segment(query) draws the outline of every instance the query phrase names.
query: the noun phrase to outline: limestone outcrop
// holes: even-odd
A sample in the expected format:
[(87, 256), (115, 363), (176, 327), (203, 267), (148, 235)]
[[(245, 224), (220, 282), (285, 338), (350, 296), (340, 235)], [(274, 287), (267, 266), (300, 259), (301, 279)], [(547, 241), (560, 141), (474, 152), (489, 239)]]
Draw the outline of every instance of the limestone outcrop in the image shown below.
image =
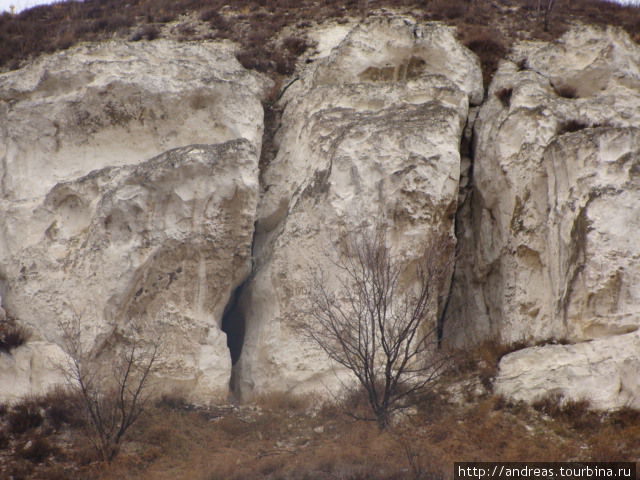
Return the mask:
[(45, 195), (56, 183), (85, 175), (99, 168), (139, 163), (172, 148), (193, 144), (212, 144), (245, 137), (260, 150), (263, 125), (260, 98), (269, 84), (266, 79), (242, 68), (233, 55), (233, 47), (222, 43), (183, 43), (160, 40), (152, 42), (109, 42), (86, 45), (41, 58), (28, 67), (0, 75), (0, 159), (0, 199), (19, 201)]
[(263, 175), (264, 194), (261, 199), (254, 250), (256, 269), (239, 299), (246, 327), (243, 351), (234, 371), (234, 383), (243, 398), (273, 389), (296, 392), (321, 389), (336, 382), (336, 373), (324, 354), (303, 343), (293, 328), (311, 267), (321, 268), (329, 278), (336, 273), (335, 261), (345, 234), (380, 221), (391, 223), (393, 233), (388, 240), (393, 250), (410, 264), (430, 234), (436, 230), (453, 233), (460, 168), (459, 144), (470, 103), (482, 101), (482, 82), (478, 59), (456, 41), (450, 28), (437, 24), (420, 25), (405, 17), (381, 17), (356, 26), (328, 56), (301, 74), (282, 99), (284, 110), (277, 137), (279, 152)]
[[(463, 343), (490, 336), (506, 343), (523, 340), (531, 344), (562, 340), (574, 343), (600, 339), (586, 345), (542, 347), (504, 357), (498, 381), (499, 391), (531, 400), (544, 390), (542, 378), (548, 378), (548, 389), (573, 396), (581, 393), (608, 408), (622, 405), (629, 397), (628, 388), (620, 383), (619, 396), (576, 385), (582, 377), (609, 378), (602, 387), (625, 377), (629, 362), (637, 362), (638, 352), (635, 337), (616, 338), (640, 328), (640, 245), (636, 240), (640, 225), (640, 175), (640, 48), (621, 30), (580, 27), (551, 43), (524, 42), (515, 46), (508, 59), (501, 63), (475, 125), (475, 162), (473, 168), (473, 190), (466, 206), (469, 217), (460, 221), (462, 252), (458, 266), (450, 316), (462, 318)], [(640, 397), (637, 385), (631, 389)]]
[(58, 364), (65, 362), (61, 324), (79, 320), (84, 347), (100, 359), (113, 358), (124, 338), (160, 344), (159, 376), (163, 390), (181, 389), (191, 401), (209, 402), (232, 391), (244, 399), (269, 391), (306, 392), (335, 385), (343, 374), (295, 331), (311, 269), (318, 268), (337, 285), (337, 264), (347, 235), (382, 223), (389, 226), (387, 243), (409, 269), (434, 231), (458, 241), (455, 275), (437, 287), (441, 302), (433, 317), (444, 315), (444, 341), (467, 347), (487, 338), (506, 343), (524, 340), (530, 347), (502, 357), (495, 391), (527, 402), (548, 394), (590, 399), (596, 407), (640, 406), (640, 241), (640, 49), (622, 30), (578, 26), (554, 42), (520, 42), (503, 59), (484, 99), (479, 59), (459, 43), (450, 27), (383, 13), (358, 24), (327, 24), (310, 33), (319, 46), (280, 93), (281, 118), (274, 141), (276, 158), (258, 168), (264, 127), (262, 104), (272, 82), (239, 66), (231, 43), (177, 43), (169, 41), (88, 44), (38, 59), (20, 70), (0, 75), (0, 313), (28, 327), (32, 335), (26, 344), (0, 356), (0, 401), (39, 392), (61, 380)]
[[(263, 128), (261, 98), (269, 81), (240, 67), (230, 46), (216, 43), (184, 44), (160, 41), (88, 45), (41, 59), (27, 68), (0, 76), (0, 179), (0, 212), (0, 287), (6, 312), (32, 331), (32, 340), (9, 355), (0, 353), (2, 385), (12, 385), (11, 376), (23, 376), (25, 363), (34, 368), (15, 391), (2, 389), (1, 399), (28, 392), (37, 393), (57, 377), (56, 367), (40, 357), (62, 345), (61, 322), (80, 320), (85, 348), (96, 356), (117, 354), (114, 338), (135, 336), (160, 344), (162, 389), (183, 388), (189, 397), (203, 403), (227, 392), (231, 363), (220, 321), (233, 291), (251, 271), (251, 248), (258, 198), (258, 159)], [(33, 345), (46, 345), (34, 351)]]

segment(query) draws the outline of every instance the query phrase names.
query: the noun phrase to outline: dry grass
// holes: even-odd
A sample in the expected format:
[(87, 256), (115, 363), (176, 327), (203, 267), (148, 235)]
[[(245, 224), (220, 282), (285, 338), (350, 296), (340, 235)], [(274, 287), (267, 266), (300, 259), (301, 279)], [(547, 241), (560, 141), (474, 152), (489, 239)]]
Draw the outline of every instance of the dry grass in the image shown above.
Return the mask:
[[(416, 0), (369, 0), (367, 12), (362, 10), (362, 2), (358, 0), (316, 2), (312, 0), (235, 0), (231, 5), (223, 0), (87, 0), (83, 2), (61, 1), (49, 6), (39, 6), (16, 15), (0, 14), (0, 69), (16, 69), (26, 58), (67, 48), (82, 41), (92, 41), (115, 37), (134, 40), (151, 40), (160, 36), (161, 26), (177, 20), (186, 13), (193, 13), (211, 29), (204, 37), (188, 25), (182, 25), (179, 39), (184, 40), (207, 38), (229, 38), (241, 44), (239, 59), (247, 67), (273, 74), (288, 75), (293, 71), (296, 58), (309, 47), (303, 33), (312, 23), (329, 20), (358, 19), (381, 8), (391, 8), (429, 20), (441, 20), (456, 26), (464, 42), (481, 57), (487, 83), (496, 67), (497, 61), (515, 40), (525, 38), (549, 40), (563, 33), (571, 22), (580, 21), (588, 23), (618, 25), (626, 29), (636, 41), (640, 42), (640, 8), (601, 0), (573, 0), (569, 2), (559, 2), (552, 17), (550, 31), (544, 31), (542, 19), (537, 17), (534, 0), (435, 0), (427, 2)], [(280, 43), (278, 37), (285, 27), (299, 32)]]
[(576, 132), (591, 127), (588, 123), (578, 120), (571, 120), (559, 124), (557, 131), (558, 136), (563, 134)]
[(53, 435), (41, 426), (24, 435), (4, 435), (17, 457), (8, 465), (0, 466), (0, 476), (9, 471), (18, 478), (117, 480), (165, 480), (187, 478), (196, 480), (304, 479), (387, 479), (450, 478), (454, 461), (502, 460), (561, 461), (578, 458), (582, 460), (631, 460), (640, 455), (640, 411), (625, 409), (605, 415), (590, 410), (584, 402), (559, 402), (557, 398), (542, 399), (534, 408), (499, 397), (491, 396), (463, 405), (449, 403), (445, 397), (434, 393), (420, 400), (418, 412), (408, 417), (399, 417), (389, 430), (381, 432), (374, 423), (357, 421), (342, 412), (342, 408), (329, 404), (319, 407), (310, 397), (293, 397), (280, 393), (261, 397), (256, 404), (239, 407), (193, 408), (183, 404), (171, 406), (160, 404), (141, 423), (132, 440), (110, 467), (97, 462), (83, 443), (82, 431), (65, 423), (64, 432)]
[(8, 318), (6, 321), (0, 322), (0, 352), (12, 353), (11, 351), (27, 342), (30, 336), (30, 331), (25, 327), (16, 323), (12, 318)]
[(505, 108), (509, 108), (511, 101), (513, 90), (512, 88), (503, 88), (496, 92), (496, 96), (500, 101)]

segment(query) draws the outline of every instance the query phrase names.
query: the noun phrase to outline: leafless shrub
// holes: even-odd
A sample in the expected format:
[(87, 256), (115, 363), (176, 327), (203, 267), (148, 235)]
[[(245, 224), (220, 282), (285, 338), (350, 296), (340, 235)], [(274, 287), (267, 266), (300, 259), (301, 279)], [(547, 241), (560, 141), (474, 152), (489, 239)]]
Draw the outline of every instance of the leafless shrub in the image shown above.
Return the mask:
[(568, 85), (563, 85), (559, 86), (552, 86), (555, 92), (559, 97), (570, 99), (574, 99), (578, 97), (578, 93), (576, 88)]
[(557, 133), (559, 135), (576, 132), (590, 127), (588, 123), (578, 120), (571, 120), (562, 123), (558, 126)]
[(502, 104), (505, 108), (509, 108), (512, 94), (514, 89), (510, 88), (503, 88), (501, 89), (495, 93), (496, 97), (500, 100)]
[(144, 344), (140, 341), (129, 341), (120, 354), (108, 365), (108, 369), (89, 354), (82, 345), (80, 323), (79, 318), (61, 325), (64, 335), (64, 348), (70, 359), (70, 364), (61, 366), (67, 379), (69, 386), (79, 399), (79, 407), (86, 417), (88, 438), (103, 461), (110, 463), (118, 453), (121, 445), (127, 433), (145, 411), (150, 399), (149, 390), (149, 381), (158, 355), (158, 343)]
[(12, 406), (8, 415), (8, 424), (9, 432), (13, 434), (22, 434), (38, 427), (43, 424), (43, 418), (40, 406), (30, 398), (26, 398), (19, 403)]
[(30, 336), (30, 331), (25, 327), (16, 323), (16, 322), (11, 319), (7, 319), (6, 321), (0, 322), (0, 352), (4, 351), (4, 352), (9, 353), (14, 349), (26, 343)]
[(299, 328), (303, 335), (322, 349), (331, 359), (351, 372), (365, 391), (372, 416), (363, 419), (376, 421), (381, 430), (387, 428), (392, 413), (410, 405), (412, 397), (428, 390), (449, 365), (450, 358), (437, 350), (437, 329), (434, 313), (439, 307), (438, 292), (450, 271), (452, 251), (452, 240), (444, 234), (428, 242), (413, 272), (418, 287), (412, 288), (403, 283), (403, 276), (410, 274), (401, 260), (392, 255), (385, 242), (386, 230), (377, 226), (373, 231), (347, 235), (345, 253), (335, 264), (339, 273), (339, 292), (332, 290), (327, 271), (313, 270), (306, 286), (306, 308), (301, 312)]

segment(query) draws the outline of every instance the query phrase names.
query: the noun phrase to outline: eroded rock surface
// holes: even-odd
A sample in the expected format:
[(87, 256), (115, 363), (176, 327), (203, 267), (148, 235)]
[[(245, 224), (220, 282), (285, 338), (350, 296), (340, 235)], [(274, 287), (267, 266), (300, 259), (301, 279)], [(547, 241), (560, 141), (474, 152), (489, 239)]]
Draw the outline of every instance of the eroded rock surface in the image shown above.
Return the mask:
[(54, 343), (62, 343), (60, 322), (80, 319), (84, 340), (96, 355), (113, 343), (113, 336), (134, 334), (149, 341), (159, 341), (161, 348), (161, 376), (166, 377), (165, 387), (184, 385), (186, 393), (200, 400), (226, 392), (230, 374), (230, 361), (225, 334), (219, 329), (223, 312), (232, 292), (249, 274), (252, 235), (258, 196), (256, 151), (247, 140), (235, 140), (219, 145), (198, 145), (175, 149), (136, 166), (105, 168), (76, 180), (58, 184), (35, 210), (27, 232), (17, 230), (27, 212), (15, 208), (8, 212), (10, 231), (4, 234), (33, 239), (3, 258), (3, 272), (8, 288), (5, 306), (12, 315), (34, 330), (36, 336)]
[[(161, 344), (160, 373), (164, 389), (183, 387), (188, 398), (205, 403), (227, 393), (231, 364), (225, 334), (220, 330), (223, 313), (233, 291), (251, 271), (251, 248), (258, 198), (258, 161), (263, 127), (260, 97), (270, 82), (241, 68), (229, 45), (213, 43), (190, 44), (161, 41), (88, 45), (43, 58), (23, 69), (0, 76), (0, 212), (0, 280), (6, 312), (32, 330), (32, 340), (53, 347), (62, 343), (60, 322), (80, 318), (85, 347), (97, 355), (108, 355), (116, 337), (134, 335)], [(37, 361), (27, 383), (34, 394), (51, 382), (37, 380), (57, 373)], [(15, 350), (17, 361), (29, 353), (22, 346)]]
[(218, 143), (237, 138), (247, 138), (259, 152), (262, 132), (262, 109), (260, 98), (268, 82), (257, 74), (244, 70), (234, 57), (232, 47), (221, 43), (182, 43), (159, 40), (152, 42), (107, 42), (82, 46), (41, 58), (29, 66), (0, 76), (0, 198), (16, 201), (41, 196), (59, 182), (79, 177), (99, 168), (139, 163), (172, 148), (191, 144)]
[[(526, 401), (550, 394), (589, 399), (601, 409), (639, 404), (640, 291), (640, 49), (621, 30), (578, 27), (553, 43), (519, 43), (501, 64), (484, 102), (479, 60), (458, 43), (448, 26), (384, 14), (357, 25), (328, 26), (314, 61), (286, 89), (280, 102), (284, 110), (275, 141), (279, 152), (262, 173), (259, 192), (258, 165), (263, 127), (261, 100), (270, 82), (241, 68), (228, 44), (163, 41), (86, 45), (40, 59), (24, 69), (0, 76), (0, 308), (33, 331), (29, 343), (0, 356), (0, 401), (40, 391), (60, 380), (61, 322), (80, 318), (85, 346), (102, 359), (117, 352), (117, 340), (127, 336), (161, 342), (160, 374), (164, 390), (181, 389), (192, 400), (205, 403), (227, 393), (233, 358), (233, 389), (243, 398), (270, 391), (304, 392), (333, 386), (342, 373), (294, 331), (311, 266), (333, 278), (345, 236), (381, 222), (391, 226), (387, 242), (409, 268), (433, 231), (454, 235), (454, 215), (460, 248), (443, 340), (469, 346), (484, 338), (541, 343), (563, 340), (571, 344), (527, 348), (503, 357), (495, 390)], [(471, 136), (474, 162), (461, 157)], [(438, 290), (443, 300), (450, 287), (446, 281)]]
[[(596, 399), (600, 407), (621, 405), (623, 394), (606, 397), (590, 387), (582, 390), (571, 384), (594, 369), (602, 378), (638, 356), (638, 349), (621, 350), (611, 357), (606, 350), (632, 344), (612, 337), (637, 330), (640, 325), (640, 243), (636, 242), (640, 225), (640, 48), (621, 30), (580, 27), (551, 44), (526, 42), (516, 46), (508, 61), (502, 63), (492, 83), (487, 101), (480, 110), (475, 127), (474, 189), (468, 203), (469, 217), (459, 225), (463, 244), (450, 315), (463, 319), (462, 342), (490, 336), (506, 343), (523, 340), (533, 343), (560, 339), (578, 343), (602, 337), (588, 346), (561, 347), (552, 346), (504, 357), (498, 383), (503, 392), (531, 399), (542, 391), (542, 378), (550, 371), (550, 390), (564, 389), (568, 395), (583, 393)], [(608, 357), (606, 370), (594, 367)], [(554, 357), (559, 351), (562, 355), (554, 367)], [(518, 367), (520, 378), (514, 381)]]
[(246, 336), (241, 358), (235, 368), (236, 387), (243, 397), (271, 390), (295, 391), (322, 390), (337, 379), (325, 355), (304, 343), (292, 327), (302, 298), (309, 267), (319, 266), (330, 278), (337, 268), (330, 262), (337, 257), (344, 234), (383, 220), (391, 224), (393, 233), (388, 240), (393, 250), (410, 264), (429, 235), (436, 230), (452, 233), (460, 170), (459, 143), (470, 103), (482, 99), (482, 83), (478, 60), (456, 41), (451, 29), (437, 24), (419, 25), (405, 17), (381, 17), (355, 27), (332, 53), (302, 74), (301, 79), (290, 87), (283, 99), (285, 107), (278, 136), (279, 152), (263, 176), (265, 190), (260, 207), (254, 253), (257, 262), (256, 271), (245, 289), (240, 302), (246, 324)]

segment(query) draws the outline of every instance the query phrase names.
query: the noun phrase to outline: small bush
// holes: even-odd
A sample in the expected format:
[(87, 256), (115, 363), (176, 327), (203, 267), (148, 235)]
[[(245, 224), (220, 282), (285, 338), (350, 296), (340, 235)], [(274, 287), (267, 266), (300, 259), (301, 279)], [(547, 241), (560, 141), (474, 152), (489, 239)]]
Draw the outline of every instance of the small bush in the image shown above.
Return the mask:
[(155, 39), (159, 37), (160, 31), (158, 27), (154, 25), (147, 24), (142, 27), (136, 32), (131, 36), (131, 41), (139, 41), (145, 39), (150, 41)]
[(555, 93), (559, 96), (563, 98), (569, 99), (573, 99), (578, 98), (578, 93), (576, 88), (568, 85), (562, 85), (560, 86), (553, 86)]
[(16, 405), (14, 405), (8, 415), (8, 419), (9, 431), (14, 434), (22, 434), (29, 430), (39, 427), (43, 422), (43, 417), (40, 411), (40, 406), (31, 399), (27, 399)]
[(186, 410), (192, 407), (186, 400), (183, 394), (173, 392), (175, 393), (166, 393), (161, 395), (161, 396), (155, 404), (156, 408), (166, 408), (172, 410)]
[(18, 449), (18, 455), (24, 459), (36, 463), (41, 463), (53, 454), (57, 453), (58, 449), (50, 443), (48, 439), (43, 437), (36, 437), (36, 438), (28, 441)]
[(586, 123), (579, 120), (572, 120), (561, 123), (558, 127), (557, 132), (558, 135), (562, 135), (567, 133), (571, 133), (579, 131), (589, 127), (590, 125)]
[(640, 409), (633, 408), (629, 407), (624, 407), (611, 413), (609, 417), (609, 422), (615, 426), (621, 428), (631, 427), (640, 425)]
[(509, 108), (513, 90), (512, 88), (503, 88), (498, 91), (495, 94), (505, 108)]
[(59, 387), (51, 391), (39, 399), (39, 404), (44, 410), (45, 418), (50, 425), (56, 430), (65, 425), (73, 427), (82, 427), (84, 424), (84, 419), (79, 413), (80, 399), (76, 397), (66, 389)]
[(484, 28), (477, 27), (473, 27), (463, 31), (464, 44), (480, 58), (483, 74), (483, 80), (486, 89), (497, 68), (499, 60), (503, 58), (507, 51), (507, 47), (501, 37), (500, 33), (496, 31)]
[(563, 421), (575, 429), (580, 431), (597, 429), (600, 424), (600, 415), (592, 410), (589, 401), (585, 400), (566, 400), (562, 394), (553, 394), (543, 397), (532, 403), (534, 409), (555, 419)]
[(272, 63), (262, 49), (255, 47), (243, 50), (235, 56), (244, 68), (265, 72), (271, 70)]
[(0, 323), (0, 350), (9, 353), (14, 349), (26, 343), (30, 336), (30, 333), (28, 329), (11, 321)]
[(299, 37), (287, 37), (283, 42), (283, 47), (294, 55), (298, 56), (305, 52), (311, 45), (304, 39)]

